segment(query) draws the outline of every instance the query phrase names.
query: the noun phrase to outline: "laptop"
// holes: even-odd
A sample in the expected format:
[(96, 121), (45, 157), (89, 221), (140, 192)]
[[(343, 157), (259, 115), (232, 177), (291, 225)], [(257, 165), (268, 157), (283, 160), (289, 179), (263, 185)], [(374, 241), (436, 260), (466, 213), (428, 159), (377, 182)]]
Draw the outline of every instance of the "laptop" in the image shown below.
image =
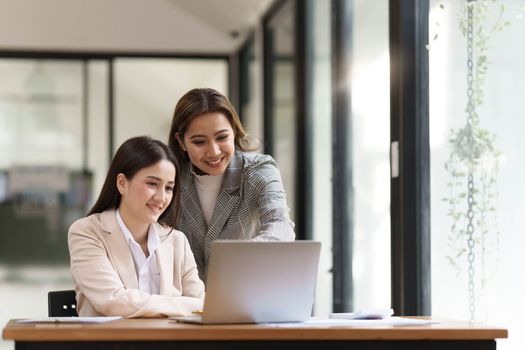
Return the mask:
[(180, 322), (211, 324), (295, 322), (307, 321), (311, 316), (317, 276), (321, 243), (316, 241), (267, 242), (256, 241), (219, 240), (212, 243), (207, 277), (206, 294), (202, 314), (183, 317), (169, 317)]

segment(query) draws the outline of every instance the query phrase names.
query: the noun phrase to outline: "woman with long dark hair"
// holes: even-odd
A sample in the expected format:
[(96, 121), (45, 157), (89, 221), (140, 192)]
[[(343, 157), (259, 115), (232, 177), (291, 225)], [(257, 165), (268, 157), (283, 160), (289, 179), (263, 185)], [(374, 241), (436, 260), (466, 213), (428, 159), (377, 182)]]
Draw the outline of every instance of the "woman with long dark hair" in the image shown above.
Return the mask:
[(196, 260), (201, 277), (205, 282), (211, 243), (217, 239), (272, 240), (292, 240), (296, 237), (293, 230), (294, 224), (289, 217), (289, 210), (278, 166), (271, 156), (254, 153), (247, 140), (247, 135), (233, 106), (226, 96), (215, 90), (208, 88), (191, 90), (181, 97), (175, 108), (169, 138), (169, 146), (174, 152), (180, 162), (181, 198), (176, 227), (187, 235)]
[(79, 220), (71, 225), (68, 236), (72, 275), (76, 286), (78, 315), (83, 316), (96, 316), (100, 315), (134, 317), (182, 316), (203, 308), (204, 286), (198, 275), (196, 264), (187, 239), (183, 233), (173, 229), (177, 211), (178, 178), (178, 164), (171, 150), (162, 142), (143, 136), (128, 139), (116, 152), (97, 201), (86, 217)]

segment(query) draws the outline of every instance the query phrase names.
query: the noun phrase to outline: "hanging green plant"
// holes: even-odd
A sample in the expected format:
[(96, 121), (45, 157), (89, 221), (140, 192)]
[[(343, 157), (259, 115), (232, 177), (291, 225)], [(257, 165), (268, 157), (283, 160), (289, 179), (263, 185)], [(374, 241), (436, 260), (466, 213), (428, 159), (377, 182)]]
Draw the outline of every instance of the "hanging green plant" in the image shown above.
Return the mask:
[(501, 154), (495, 144), (496, 134), (482, 127), (478, 113), (478, 107), (483, 103), (484, 93), (483, 89), (489, 62), (488, 57), (489, 43), (494, 33), (509, 25), (509, 21), (503, 21), (504, 5), (499, 6), (495, 0), (463, 0), (459, 13), (459, 27), (467, 42), (467, 90), (466, 123), (460, 128), (450, 130), (448, 141), (451, 151), (445, 167), (450, 179), (447, 185), (450, 194), (444, 199), (449, 205), (448, 215), (453, 223), (447, 236), (451, 254), (446, 258), (459, 274), (466, 268), (468, 277), (469, 310), (471, 320), (475, 320), (476, 300), (476, 292), (483, 296), (488, 276), (487, 256), (499, 252), (499, 234), (497, 212), (498, 194), (497, 179)]
[[(456, 268), (459, 275), (463, 264), (463, 258), (468, 251), (465, 240), (468, 236), (467, 228), (468, 218), (468, 172), (470, 167), (473, 176), (473, 193), (475, 197), (472, 208), (477, 228), (476, 232), (482, 236), (474, 238), (475, 243), (480, 244), (481, 252), (486, 253), (497, 251), (499, 236), (496, 207), (498, 199), (497, 180), (501, 152), (496, 149), (495, 144), (496, 135), (488, 130), (482, 128), (478, 125), (472, 126), (465, 126), (459, 129), (451, 129), (448, 141), (451, 150), (449, 158), (445, 164), (445, 168), (451, 180), (446, 184), (450, 191), (448, 197), (443, 199), (450, 205), (447, 215), (453, 219), (448, 238), (452, 254), (446, 257), (449, 263)], [(491, 242), (486, 235), (493, 233), (494, 238)], [(471, 138), (473, 140), (472, 146), (468, 146)], [(482, 254), (482, 258), (487, 254)]]

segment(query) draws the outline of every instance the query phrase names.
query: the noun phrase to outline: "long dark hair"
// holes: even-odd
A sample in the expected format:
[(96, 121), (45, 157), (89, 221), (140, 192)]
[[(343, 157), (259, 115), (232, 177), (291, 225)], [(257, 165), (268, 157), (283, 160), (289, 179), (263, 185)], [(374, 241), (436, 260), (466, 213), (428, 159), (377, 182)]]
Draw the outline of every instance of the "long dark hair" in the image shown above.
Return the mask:
[(172, 163), (175, 167), (176, 171), (174, 191), (174, 196), (166, 209), (159, 218), (158, 221), (168, 226), (174, 226), (179, 202), (179, 168), (177, 160), (172, 151), (162, 142), (146, 136), (139, 136), (127, 140), (120, 146), (113, 158), (104, 183), (98, 198), (96, 202), (87, 215), (96, 213), (100, 213), (109, 209), (116, 209), (120, 206), (121, 196), (116, 184), (117, 176), (121, 172), (129, 181), (139, 171), (144, 168), (152, 165), (162, 160), (166, 160)]
[(216, 90), (209, 88), (198, 88), (191, 90), (184, 94), (176, 104), (169, 135), (169, 147), (175, 154), (178, 159), (185, 160), (189, 159), (186, 153), (181, 147), (177, 139), (176, 134), (182, 139), (191, 121), (196, 117), (205, 113), (211, 113), (218, 112), (224, 114), (231, 124), (234, 134), (234, 141), (236, 148), (245, 151), (257, 149), (257, 147), (250, 148), (249, 142), (247, 139), (247, 134), (234, 107), (228, 98)]

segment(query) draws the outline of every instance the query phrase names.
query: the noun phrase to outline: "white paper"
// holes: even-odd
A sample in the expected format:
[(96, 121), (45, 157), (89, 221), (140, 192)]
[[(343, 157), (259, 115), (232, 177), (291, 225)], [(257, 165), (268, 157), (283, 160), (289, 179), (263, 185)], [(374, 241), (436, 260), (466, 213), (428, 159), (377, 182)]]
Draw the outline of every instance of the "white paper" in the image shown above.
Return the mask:
[(383, 319), (344, 319), (322, 318), (312, 318), (304, 322), (296, 323), (269, 323), (270, 326), (287, 328), (288, 327), (310, 327), (333, 326), (367, 327), (382, 326), (401, 326), (424, 325), (440, 323), (439, 321), (431, 320), (419, 319), (400, 317), (388, 317)]
[(40, 318), (22, 319), (15, 321), (18, 323), (101, 323), (108, 322), (116, 320), (123, 318), (119, 316), (112, 316), (110, 317), (54, 317)]
[(363, 310), (355, 312), (347, 313), (330, 313), (328, 318), (335, 319), (350, 319), (348, 320), (357, 319), (369, 319), (367, 320), (374, 319), (372, 320), (379, 319), (384, 319), (391, 316), (395, 313), (391, 307), (387, 309), (371, 309)]

